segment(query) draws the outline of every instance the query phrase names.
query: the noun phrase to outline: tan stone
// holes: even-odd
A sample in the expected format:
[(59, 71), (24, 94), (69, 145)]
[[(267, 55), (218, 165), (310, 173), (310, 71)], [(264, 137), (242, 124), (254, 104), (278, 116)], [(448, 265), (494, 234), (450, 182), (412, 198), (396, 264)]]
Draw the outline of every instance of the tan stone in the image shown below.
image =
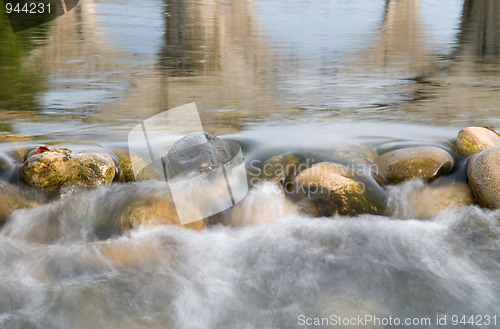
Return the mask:
[(465, 157), (466, 157), (486, 149), (500, 144), (500, 136), (494, 132), (486, 128), (480, 127), (468, 127), (461, 130), (458, 134), (456, 142), (456, 149), (457, 153)]
[(417, 191), (410, 193), (408, 203), (411, 208), (413, 215), (418, 219), (428, 219), (437, 216), (442, 211), (464, 205), (471, 205), (475, 203), (474, 197), (470, 188), (466, 183), (454, 182), (438, 186), (427, 186)]
[(374, 175), (381, 184), (394, 184), (416, 178), (423, 179), (429, 182), (440, 176), (447, 174), (453, 167), (454, 161), (449, 153), (437, 147), (425, 146), (419, 147), (411, 147), (399, 149), (385, 153), (377, 158), (374, 163), (376, 171)]
[(365, 183), (359, 182), (349, 177), (352, 173), (351, 169), (340, 164), (335, 163), (323, 162), (312, 166), (312, 167), (303, 171), (295, 177), (293, 185), (288, 189), (292, 199), (297, 202), (300, 209), (313, 216), (347, 215), (352, 216), (364, 213), (370, 213), (375, 214), (381, 212), (381, 206), (374, 196), (368, 193), (366, 187)]
[(473, 156), (468, 165), (468, 174), (469, 184), (480, 204), (489, 208), (500, 208), (500, 146), (496, 146), (487, 149)]
[[(120, 219), (120, 223), (122, 230), (126, 231), (141, 226), (176, 225), (181, 225), (174, 203), (170, 195), (166, 194), (162, 196), (145, 197), (133, 203), (125, 210)], [(184, 227), (200, 231), (206, 227), (206, 220), (199, 220), (183, 225)]]

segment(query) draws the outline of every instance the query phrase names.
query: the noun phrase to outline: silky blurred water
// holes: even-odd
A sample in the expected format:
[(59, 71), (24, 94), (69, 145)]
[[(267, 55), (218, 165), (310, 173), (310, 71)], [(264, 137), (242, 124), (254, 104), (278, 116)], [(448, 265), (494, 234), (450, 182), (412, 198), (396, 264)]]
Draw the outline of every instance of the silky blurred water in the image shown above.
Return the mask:
[[(328, 150), (348, 142), (380, 143), (397, 139), (402, 143), (445, 145), (463, 127), (471, 125), (499, 127), (500, 81), (500, 5), (494, 0), (349, 0), (307, 1), (265, 0), (147, 0), (80, 0), (78, 7), (49, 24), (13, 35), (3, 12), (0, 17), (0, 132), (31, 136), (32, 140), (0, 144), (0, 165), (11, 164), (4, 151), (53, 141), (126, 146), (128, 132), (141, 121), (176, 106), (196, 101), (205, 130), (240, 142), (248, 160), (257, 154), (312, 149)], [(112, 227), (129, 204), (144, 194), (165, 192), (160, 182), (114, 184), (89, 191), (67, 189), (56, 200), (33, 196), (43, 204), (34, 208), (16, 210), (0, 232), (0, 328), (313, 328), (341, 326), (300, 325), (299, 316), (310, 318), (367, 315), (406, 318), (431, 318), (431, 328), (458, 328), (450, 322), (453, 315), (500, 316), (499, 212), (468, 205), (446, 211), (426, 221), (416, 221), (405, 197), (424, 183), (414, 182), (388, 190), (395, 209), (385, 216), (309, 218), (287, 204), (279, 187), (265, 183), (252, 190), (245, 203), (232, 210), (235, 227), (217, 225), (199, 232), (175, 226), (143, 227), (122, 235), (112, 230), (104, 234), (95, 227), (102, 219)], [(397, 326), (364, 325), (350, 328), (401, 328)], [(434, 319), (447, 315), (447, 324), (439, 327)], [(480, 328), (497, 328), (498, 324), (483, 324)], [(13, 169), (2, 177), (16, 175)]]

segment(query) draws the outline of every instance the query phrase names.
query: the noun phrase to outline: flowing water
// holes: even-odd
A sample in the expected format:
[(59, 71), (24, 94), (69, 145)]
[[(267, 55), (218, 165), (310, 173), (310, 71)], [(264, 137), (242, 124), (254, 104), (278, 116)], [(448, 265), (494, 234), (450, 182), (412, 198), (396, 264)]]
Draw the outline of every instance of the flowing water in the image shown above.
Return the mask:
[[(247, 160), (288, 151), (320, 150), (324, 154), (343, 144), (356, 142), (447, 146), (461, 128), (470, 125), (499, 127), (500, 81), (500, 5), (494, 0), (340, 0), (312, 1), (258, 0), (119, 0), (81, 0), (77, 7), (49, 24), (13, 34), (4, 13), (0, 11), (0, 130), (3, 136), (30, 136), (0, 144), (1, 177), (17, 184), (16, 168), (5, 155), (5, 151), (50, 142), (100, 144), (111, 147), (126, 146), (128, 132), (142, 121), (169, 108), (196, 101), (204, 130), (240, 142)], [(48, 198), (30, 189), (26, 193), (41, 205), (13, 212), (0, 232), (0, 328), (393, 328), (500, 328), (500, 212), (467, 205), (445, 211), (427, 221), (416, 220), (407, 196), (423, 187), (421, 182), (412, 182), (386, 190), (392, 210), (387, 216), (364, 215), (355, 217), (311, 218), (297, 212), (274, 183), (256, 185), (244, 202), (230, 210), (235, 226), (214, 225), (200, 232), (174, 226), (141, 227), (122, 235), (96, 229), (104, 221), (112, 226), (127, 206), (142, 195), (164, 193), (162, 182), (138, 182), (100, 187), (94, 190), (65, 189), (58, 198)], [(366, 316), (382, 320), (346, 325), (333, 321), (316, 324), (313, 319)], [(407, 325), (386, 322), (389, 317), (414, 321)], [(463, 316), (475, 316), (476, 325), (459, 323)]]

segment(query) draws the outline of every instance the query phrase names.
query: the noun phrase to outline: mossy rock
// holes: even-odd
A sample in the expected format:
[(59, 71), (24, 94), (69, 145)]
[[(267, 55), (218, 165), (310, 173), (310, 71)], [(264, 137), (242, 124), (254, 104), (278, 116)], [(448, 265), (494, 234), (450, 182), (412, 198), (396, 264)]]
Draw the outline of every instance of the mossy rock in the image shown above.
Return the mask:
[(301, 163), (300, 159), (292, 154), (282, 154), (271, 157), (265, 161), (264, 166), (262, 170), (262, 175), (263, 179), (277, 182), (283, 185), (287, 182), (291, 180), (298, 173), (300, 169)]
[(374, 163), (375, 167), (374, 176), (380, 184), (395, 184), (412, 179), (423, 179), (429, 182), (437, 178), (450, 172), (454, 165), (454, 161), (451, 155), (441, 148), (430, 146), (422, 146), (418, 147), (411, 147), (399, 149), (385, 153), (377, 158)]
[[(126, 182), (141, 181), (153, 179), (163, 179), (164, 177), (153, 169), (152, 166), (148, 166), (147, 162), (136, 154), (123, 149), (114, 148), (112, 150), (119, 160), (120, 166), (124, 176), (124, 179)], [(134, 172), (134, 164), (139, 168), (143, 168), (136, 176)]]
[(88, 151), (72, 152), (71, 150), (58, 148), (52, 150), (44, 146), (30, 152), (27, 157), (21, 169), (21, 176), (28, 185), (48, 191), (54, 192), (68, 186), (96, 187), (100, 185), (111, 184), (118, 170), (112, 157), (107, 153), (103, 151)]
[(457, 153), (464, 157), (467, 157), (471, 155), (482, 151), (486, 149), (500, 144), (500, 136), (492, 130), (486, 128), (480, 127), (468, 127), (461, 130), (458, 134), (456, 142), (456, 149)]
[(337, 163), (323, 162), (314, 165), (310, 168), (303, 171), (296, 176), (292, 185), (288, 188), (291, 199), (296, 202), (300, 210), (312, 216), (318, 217), (322, 216), (343, 215), (354, 216), (360, 214), (381, 214), (384, 210), (383, 198), (377, 194), (378, 190), (366, 185), (366, 183), (355, 180), (353, 169)]
[(468, 176), (469, 184), (476, 197), (482, 206), (489, 208), (497, 209), (500, 208), (500, 146), (494, 146), (474, 155), (473, 156), (468, 165)]

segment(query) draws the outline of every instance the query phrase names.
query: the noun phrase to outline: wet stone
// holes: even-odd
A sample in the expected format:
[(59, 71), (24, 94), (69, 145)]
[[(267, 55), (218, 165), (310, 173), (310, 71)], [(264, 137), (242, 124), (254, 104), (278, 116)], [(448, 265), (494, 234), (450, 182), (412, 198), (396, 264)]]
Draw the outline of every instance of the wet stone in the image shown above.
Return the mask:
[[(116, 156), (118, 158), (125, 182), (141, 181), (145, 180), (156, 179), (163, 179), (163, 176), (155, 171), (151, 166), (148, 166), (147, 162), (136, 154), (123, 149), (114, 148), (116, 149), (111, 149)], [(133, 167), (133, 163), (144, 169), (139, 172), (136, 177)]]
[(335, 148), (332, 159), (333, 162), (340, 163), (347, 165), (369, 165), (374, 162), (378, 155), (376, 148), (368, 144), (349, 144), (341, 147)]
[(300, 168), (301, 164), (301, 160), (292, 154), (283, 154), (279, 155), (273, 156), (266, 160), (262, 172), (262, 177), (266, 180), (274, 181), (278, 182), (283, 185), (292, 180), (298, 172)]
[(462, 156), (466, 157), (484, 150), (490, 147), (492, 147), (500, 144), (500, 136), (492, 130), (486, 128), (480, 127), (468, 127), (461, 130), (458, 134), (456, 142), (456, 152)]
[(354, 174), (353, 169), (337, 163), (323, 162), (314, 165), (298, 174), (289, 188), (289, 194), (292, 200), (296, 202), (299, 208), (304, 212), (312, 216), (318, 217), (322, 216), (343, 215), (353, 216), (366, 213), (375, 214), (381, 213), (382, 209), (381, 201), (371, 194), (364, 182), (360, 182), (352, 178)]
[(419, 188), (415, 186), (411, 186), (411, 191), (405, 196), (408, 208), (405, 218), (428, 219), (435, 217), (443, 211), (451, 209), (460, 206), (475, 205), (475, 199), (471, 190), (468, 184), (460, 182), (450, 182), (436, 186), (426, 184)]
[[(130, 204), (123, 212), (119, 220), (122, 231), (126, 231), (143, 226), (175, 225), (179, 226), (181, 225), (174, 202), (171, 195), (165, 191), (165, 193), (144, 195)], [(197, 221), (185, 224), (184, 227), (194, 229), (199, 231), (205, 228), (206, 220), (199, 220)]]
[(49, 191), (57, 191), (64, 187), (69, 186), (95, 187), (102, 185), (110, 184), (113, 180), (118, 172), (118, 170), (113, 159), (107, 152), (101, 151), (86, 151), (74, 152), (68, 149), (58, 148), (51, 149), (45, 146), (43, 146), (29, 153), (21, 169), (21, 176), (26, 183), (32, 187), (39, 188)]
[(205, 132), (194, 132), (177, 141), (165, 155), (165, 165), (167, 169), (168, 177), (171, 178), (177, 175), (191, 172), (208, 173), (218, 168), (231, 159), (231, 150), (229, 144), (220, 138)]
[(419, 147), (411, 147), (399, 149), (385, 153), (377, 158), (374, 163), (375, 167), (374, 176), (380, 184), (396, 184), (408, 180), (417, 178), (425, 180), (429, 182), (437, 178), (450, 172), (455, 162), (449, 153), (437, 147), (429, 146), (421, 146)]
[(468, 165), (468, 174), (469, 184), (480, 204), (486, 207), (495, 209), (500, 208), (500, 146), (496, 146), (487, 149), (473, 156)]

